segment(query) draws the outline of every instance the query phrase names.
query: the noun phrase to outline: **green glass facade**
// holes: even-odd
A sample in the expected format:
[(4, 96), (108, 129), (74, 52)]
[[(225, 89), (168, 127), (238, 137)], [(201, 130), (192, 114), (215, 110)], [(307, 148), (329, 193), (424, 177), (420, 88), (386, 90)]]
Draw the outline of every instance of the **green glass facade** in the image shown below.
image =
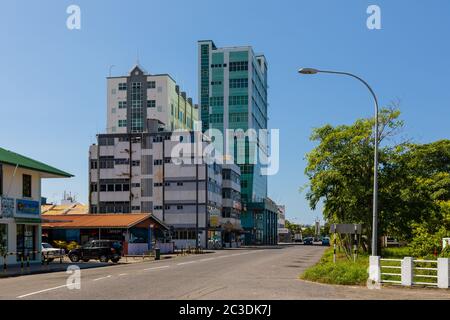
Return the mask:
[[(255, 55), (251, 47), (241, 47), (217, 48), (212, 41), (199, 41), (199, 74), (202, 132), (212, 128), (221, 130), (225, 137), (226, 129), (241, 130), (246, 133), (248, 129), (267, 129), (267, 66), (264, 56)], [(258, 152), (266, 152), (264, 148), (257, 143), (256, 139), (228, 137), (227, 139), (234, 139), (233, 148), (222, 152), (234, 159), (241, 169), (241, 196), (244, 209), (241, 215), (241, 223), (245, 231), (246, 244), (276, 244), (277, 224), (277, 210), (267, 206), (267, 176), (261, 175), (261, 168), (259, 162), (254, 163), (259, 156)], [(220, 143), (220, 148), (225, 145), (225, 141)]]

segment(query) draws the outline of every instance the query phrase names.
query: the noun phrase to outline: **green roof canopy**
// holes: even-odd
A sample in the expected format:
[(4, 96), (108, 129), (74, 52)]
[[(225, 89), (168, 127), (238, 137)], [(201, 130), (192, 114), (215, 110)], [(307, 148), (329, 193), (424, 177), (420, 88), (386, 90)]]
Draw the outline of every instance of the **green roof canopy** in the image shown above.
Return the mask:
[(54, 176), (65, 177), (73, 177), (73, 175), (40, 162), (32, 159), (10, 151), (2, 148), (0, 148), (0, 163), (16, 166), (23, 168), (37, 171), (49, 174)]

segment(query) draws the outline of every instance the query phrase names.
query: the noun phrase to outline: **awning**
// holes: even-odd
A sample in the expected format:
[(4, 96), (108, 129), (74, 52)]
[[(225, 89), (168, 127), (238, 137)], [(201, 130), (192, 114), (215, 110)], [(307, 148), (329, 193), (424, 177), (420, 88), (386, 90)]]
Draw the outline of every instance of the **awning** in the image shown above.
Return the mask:
[(118, 229), (128, 229), (150, 218), (152, 224), (158, 225), (161, 228), (168, 229), (168, 227), (150, 214), (82, 214), (80, 215), (52, 215), (47, 217), (43, 216), (45, 220), (42, 225), (43, 228), (48, 229), (95, 229), (99, 228)]
[(40, 218), (14, 218), (16, 224), (40, 224), (42, 223), (42, 219)]

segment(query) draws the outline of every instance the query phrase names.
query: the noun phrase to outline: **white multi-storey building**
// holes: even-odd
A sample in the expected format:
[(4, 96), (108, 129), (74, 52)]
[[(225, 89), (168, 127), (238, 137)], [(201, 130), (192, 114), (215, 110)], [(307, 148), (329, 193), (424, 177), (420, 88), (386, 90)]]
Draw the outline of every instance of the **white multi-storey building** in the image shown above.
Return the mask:
[(191, 98), (187, 97), (186, 93), (181, 91), (179, 87), (173, 79), (167, 74), (152, 75), (146, 73), (139, 65), (135, 65), (127, 76), (113, 77), (107, 77), (107, 133), (137, 133), (147, 131), (147, 123), (149, 119), (155, 119), (164, 124), (165, 130), (172, 131), (178, 129), (192, 129), (195, 121), (198, 121), (198, 109), (196, 105), (193, 105)]
[[(90, 186), (89, 207), (91, 213), (150, 213), (167, 225), (171, 227), (171, 238), (178, 247), (207, 247), (222, 245), (223, 239), (232, 246), (236, 244), (240, 226), (240, 171), (238, 166), (228, 165), (222, 172), (222, 166), (215, 161), (207, 161), (212, 153), (181, 154), (172, 150), (184, 145), (183, 152), (190, 149), (194, 136), (203, 150), (211, 143), (200, 131), (194, 131), (194, 125), (198, 119), (198, 109), (169, 75), (152, 75), (145, 73), (141, 67), (135, 66), (126, 77), (108, 77), (107, 118), (107, 133), (98, 135), (97, 143), (91, 146), (89, 151), (90, 169), (89, 174)], [(222, 192), (223, 174), (225, 178), (224, 187), (226, 200), (223, 207)]]
[[(174, 157), (173, 150), (182, 141), (189, 141), (191, 132), (163, 132), (156, 130), (149, 132), (136, 134), (131, 133), (98, 135), (98, 144), (90, 146), (90, 213), (151, 213), (157, 218), (172, 228), (172, 238), (178, 247), (192, 247), (196, 246), (207, 247), (210, 242), (217, 239), (222, 240), (220, 221), (222, 210), (222, 166), (214, 162), (207, 164), (202, 157), (194, 157), (190, 155)], [(180, 165), (177, 161), (184, 161)]]

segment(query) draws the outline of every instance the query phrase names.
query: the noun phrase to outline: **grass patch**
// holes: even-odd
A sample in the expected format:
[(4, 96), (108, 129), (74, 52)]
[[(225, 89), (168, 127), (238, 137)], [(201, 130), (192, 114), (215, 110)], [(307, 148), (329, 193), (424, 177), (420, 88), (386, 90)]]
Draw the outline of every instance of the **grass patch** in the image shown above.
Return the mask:
[(333, 249), (329, 248), (324, 254), (320, 261), (315, 265), (307, 269), (300, 277), (302, 279), (317, 282), (330, 284), (351, 285), (365, 285), (368, 277), (368, 254), (360, 254), (355, 262), (349, 259), (342, 253), (337, 253), (336, 263), (333, 263)]
[[(315, 265), (307, 269), (300, 277), (302, 279), (321, 283), (347, 285), (365, 285), (368, 278), (369, 255), (364, 253), (360, 253), (356, 261), (350, 260), (342, 253), (337, 253), (336, 263), (333, 263), (333, 249), (329, 248), (325, 252), (320, 261)], [(382, 258), (398, 259), (402, 259), (411, 255), (411, 250), (407, 247), (394, 247), (390, 248), (382, 248)], [(435, 278), (421, 277), (421, 275), (436, 275), (436, 271), (430, 270), (416, 270), (414, 281), (427, 282), (435, 282)], [(382, 272), (393, 273), (400, 273), (400, 269), (386, 268), (388, 266), (401, 266), (400, 262), (396, 261), (383, 261), (382, 264)], [(383, 280), (400, 280), (400, 274), (395, 276), (389, 275), (383, 275)], [(431, 268), (436, 267), (436, 264), (426, 263), (421, 263), (416, 266), (422, 267)], [(421, 257), (417, 259), (429, 259), (434, 260), (437, 258), (431, 255), (425, 257)]]

